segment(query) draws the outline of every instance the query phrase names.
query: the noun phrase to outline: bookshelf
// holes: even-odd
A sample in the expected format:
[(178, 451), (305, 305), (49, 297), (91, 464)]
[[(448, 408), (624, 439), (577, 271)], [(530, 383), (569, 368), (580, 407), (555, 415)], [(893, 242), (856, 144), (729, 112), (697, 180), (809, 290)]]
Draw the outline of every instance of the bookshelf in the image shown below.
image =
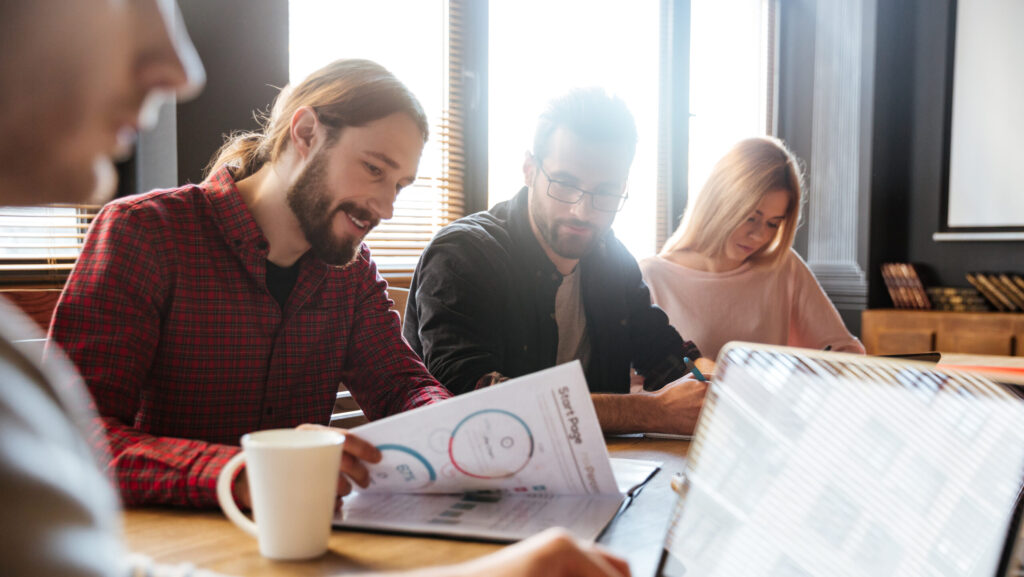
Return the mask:
[(1024, 313), (972, 312), (958, 312), (888, 309), (869, 309), (862, 312), (862, 341), (869, 354), (889, 354), (910, 353), (936, 350), (945, 353), (956, 353), (1013, 356), (1024, 356)]

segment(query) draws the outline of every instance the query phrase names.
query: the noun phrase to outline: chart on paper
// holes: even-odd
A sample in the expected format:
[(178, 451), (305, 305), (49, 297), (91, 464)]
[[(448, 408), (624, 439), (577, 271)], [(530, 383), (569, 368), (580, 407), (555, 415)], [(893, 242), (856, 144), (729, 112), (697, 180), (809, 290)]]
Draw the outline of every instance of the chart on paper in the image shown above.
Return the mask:
[(379, 464), (369, 466), (372, 484), (362, 492), (416, 493), (456, 493), (479, 490), (500, 490), (522, 494), (543, 493), (578, 495), (617, 493), (604, 441), (579, 363), (569, 363), (488, 388), (362, 426), (352, 431), (378, 446), (384, 458)]

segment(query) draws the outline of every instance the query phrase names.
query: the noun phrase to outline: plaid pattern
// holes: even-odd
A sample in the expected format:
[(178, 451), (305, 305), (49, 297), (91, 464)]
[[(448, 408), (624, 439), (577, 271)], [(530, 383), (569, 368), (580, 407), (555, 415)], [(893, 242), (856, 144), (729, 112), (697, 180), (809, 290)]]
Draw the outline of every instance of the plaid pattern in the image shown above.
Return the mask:
[(343, 381), (371, 420), (449, 397), (450, 393), (432, 377), (401, 337), (399, 316), (390, 310), (385, 281), (379, 276), (364, 244), (359, 260), (344, 268), (330, 267), (309, 253), (301, 257), (299, 278), (283, 310), (265, 287), (265, 271), (268, 243), (240, 197), (230, 173), (223, 168), (203, 184), (153, 192), (112, 202), (97, 217), (55, 312), (50, 335), (77, 365), (91, 391), (112, 456), (109, 463), (126, 504), (156, 503), (195, 506), (216, 506), (215, 481), (225, 462), (237, 452), (240, 435), (255, 430), (294, 426), (306, 422), (328, 424), (339, 383)]

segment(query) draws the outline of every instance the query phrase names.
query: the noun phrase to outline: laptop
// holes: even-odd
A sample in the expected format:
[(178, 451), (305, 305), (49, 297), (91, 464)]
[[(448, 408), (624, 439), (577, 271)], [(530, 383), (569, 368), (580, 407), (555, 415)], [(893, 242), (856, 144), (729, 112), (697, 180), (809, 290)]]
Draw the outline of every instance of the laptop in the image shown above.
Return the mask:
[(1021, 561), (1017, 543), (1024, 464), (1024, 403), (1018, 390), (975, 375), (944, 370), (925, 363), (730, 342), (719, 355), (716, 372), (689, 451), (687, 467), (658, 568), (662, 577), (760, 576), (769, 577), (848, 576), (895, 577), (1020, 575)]

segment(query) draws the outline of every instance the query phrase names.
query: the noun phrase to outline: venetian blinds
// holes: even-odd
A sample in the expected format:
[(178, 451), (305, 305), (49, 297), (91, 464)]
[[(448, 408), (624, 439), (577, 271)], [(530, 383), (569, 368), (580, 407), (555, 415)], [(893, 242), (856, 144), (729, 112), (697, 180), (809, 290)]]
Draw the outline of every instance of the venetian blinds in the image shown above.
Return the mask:
[(440, 228), (464, 215), (463, 175), (465, 166), (463, 138), (463, 113), (464, 107), (463, 76), (462, 12), (460, 0), (443, 2), (446, 11), (444, 41), (444, 74), (442, 106), (439, 110), (426, 110), (432, 119), (431, 136), (424, 149), (417, 180), (399, 194), (392, 219), (382, 223), (366, 237), (374, 259), (383, 276), (393, 278), (411, 275), (421, 253)]
[(57, 204), (42, 206), (20, 207), (0, 207), (0, 283), (58, 283), (65, 279), (80, 251), (82, 243), (88, 228), (100, 207), (93, 205), (78, 205)]

